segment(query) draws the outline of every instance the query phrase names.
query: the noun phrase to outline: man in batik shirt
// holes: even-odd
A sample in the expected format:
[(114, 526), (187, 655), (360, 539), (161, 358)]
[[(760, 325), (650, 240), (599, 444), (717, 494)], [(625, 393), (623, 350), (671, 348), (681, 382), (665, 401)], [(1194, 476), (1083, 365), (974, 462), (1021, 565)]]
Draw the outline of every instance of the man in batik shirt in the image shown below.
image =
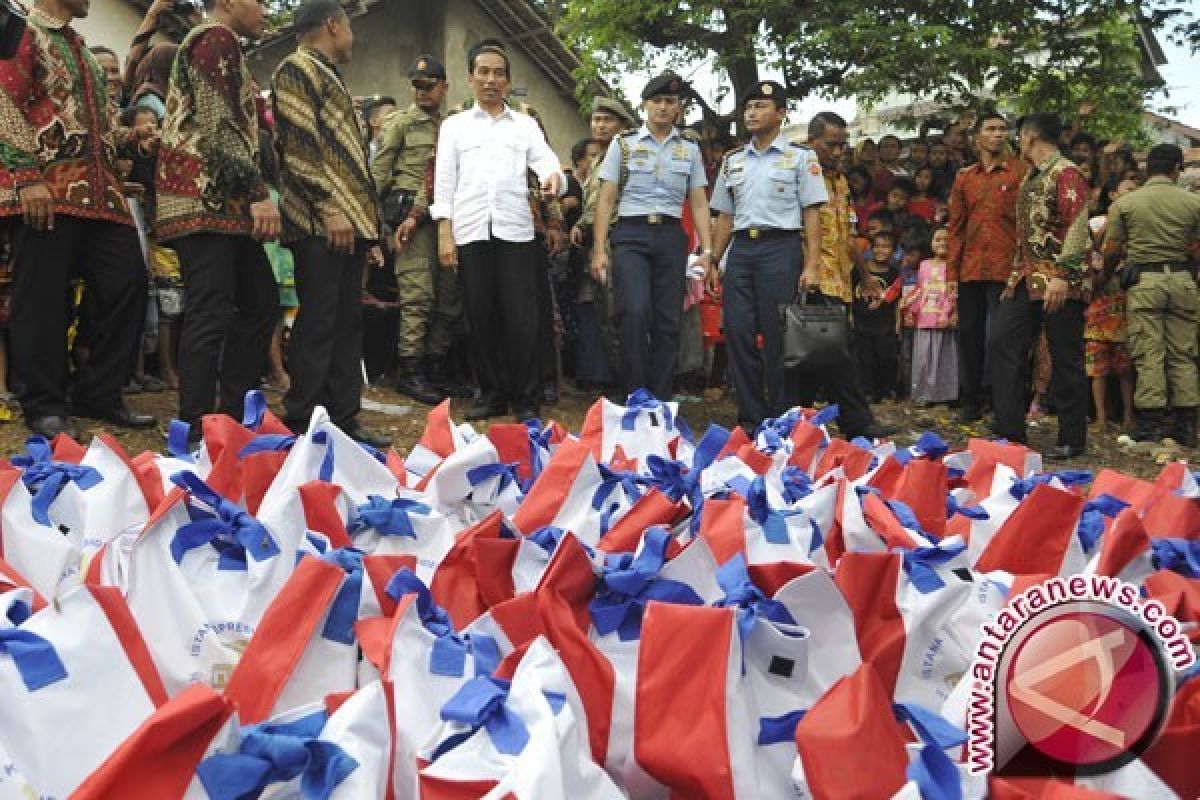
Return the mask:
[(1018, 121), (1021, 156), (1032, 166), (1019, 187), (1017, 207), (1017, 250), (989, 339), (989, 352), (993, 362), (994, 432), (1011, 441), (1026, 442), (1025, 416), (1029, 355), (1039, 330), (1044, 326), (1051, 354), (1055, 406), (1059, 421), (1058, 444), (1046, 455), (1053, 460), (1076, 458), (1085, 452), (1089, 386), (1084, 369), (1084, 315), (1086, 307), (1085, 256), (1091, 244), (1087, 223), (1088, 183), (1075, 164), (1061, 154), (1058, 145), (1063, 123), (1056, 114), (1033, 114)]

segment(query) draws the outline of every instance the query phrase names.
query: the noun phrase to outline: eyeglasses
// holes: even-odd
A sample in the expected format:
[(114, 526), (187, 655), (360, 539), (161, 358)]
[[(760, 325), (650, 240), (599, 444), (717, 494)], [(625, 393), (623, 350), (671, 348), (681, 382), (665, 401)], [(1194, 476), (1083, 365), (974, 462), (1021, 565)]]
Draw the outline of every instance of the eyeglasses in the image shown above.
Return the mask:
[(439, 82), (435, 80), (414, 80), (412, 83), (413, 88), (420, 91), (428, 91), (436, 88)]

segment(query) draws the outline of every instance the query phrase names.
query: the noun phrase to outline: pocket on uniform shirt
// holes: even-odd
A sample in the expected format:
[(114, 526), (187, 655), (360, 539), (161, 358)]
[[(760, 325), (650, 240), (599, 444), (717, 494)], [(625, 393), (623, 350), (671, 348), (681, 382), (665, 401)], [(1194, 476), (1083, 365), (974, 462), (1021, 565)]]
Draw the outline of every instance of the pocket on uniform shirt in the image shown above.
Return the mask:
[(794, 170), (780, 169), (772, 169), (768, 171), (770, 200), (773, 207), (787, 209), (794, 208), (797, 204), (796, 175)]
[(654, 169), (652, 163), (647, 159), (631, 159), (628, 164), (628, 184), (641, 188), (650, 188), (653, 184), (654, 179), (653, 174)]
[(690, 160), (671, 159), (668, 166), (667, 175), (667, 183), (673, 188), (686, 188), (692, 169), (692, 165)]

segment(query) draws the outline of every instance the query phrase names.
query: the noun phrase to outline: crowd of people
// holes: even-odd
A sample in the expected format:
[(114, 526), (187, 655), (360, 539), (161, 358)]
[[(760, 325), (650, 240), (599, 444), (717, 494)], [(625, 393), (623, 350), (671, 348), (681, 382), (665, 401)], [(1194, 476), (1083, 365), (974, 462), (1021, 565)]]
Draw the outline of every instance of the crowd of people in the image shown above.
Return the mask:
[[(899, 398), (957, 405), (963, 422), (977, 422), (990, 406), (995, 434), (1024, 443), (1027, 418), (1052, 408), (1059, 417), (1057, 457), (1076, 457), (1085, 451), (1089, 416), (1102, 428), (1117, 413), (1136, 439), (1196, 444), (1197, 258), (1200, 241), (1200, 197), (1176, 186), (1184, 154), (1169, 144), (1150, 149), (1144, 168), (1121, 141), (1102, 142), (1086, 132), (1086, 109), (1069, 129), (1055, 114), (1031, 114), (1015, 124), (995, 111), (965, 117), (906, 142), (890, 135), (848, 146), (848, 123), (832, 111), (814, 115), (803, 137), (786, 135), (787, 91), (767, 80), (742, 93), (743, 146), (685, 121), (690, 87), (671, 72), (646, 83), (639, 114), (614, 99), (598, 96), (590, 109), (590, 135), (575, 144), (565, 167), (551, 149), (537, 109), (511, 102), (510, 58), (502, 41), (484, 40), (463, 55), (470, 100), (448, 110), (449, 71), (432, 55), (419, 56), (408, 73), (412, 102), (354, 96), (339, 69), (353, 58), (353, 26), (337, 0), (305, 0), (293, 19), (297, 45), (263, 87), (249, 73), (244, 44), (264, 35), (265, 10), (257, 0), (153, 1), (123, 65), (113, 49), (83, 41), (70, 22), (87, 14), (88, 0), (36, 0), (19, 53), (0, 64), (2, 199), (11, 287), (6, 303), (11, 383), (31, 430), (49, 436), (72, 431), (69, 416), (93, 417), (135, 429), (158, 422), (127, 407), (123, 392), (178, 388), (179, 416), (199, 439), (201, 417), (216, 410), (241, 418), (245, 393), (263, 384), (284, 391), (285, 423), (301, 432), (318, 404), (353, 438), (381, 447), (388, 439), (358, 422), (363, 381), (385, 375), (400, 392), (424, 404), (475, 395), (467, 420), (536, 417), (567, 379), (581, 392), (689, 397), (727, 382), (747, 429), (799, 403), (836, 402), (844, 435), (887, 436), (870, 406)], [(844, 310), (854, 329), (844, 364), (784, 370), (779, 308), (804, 294)]]

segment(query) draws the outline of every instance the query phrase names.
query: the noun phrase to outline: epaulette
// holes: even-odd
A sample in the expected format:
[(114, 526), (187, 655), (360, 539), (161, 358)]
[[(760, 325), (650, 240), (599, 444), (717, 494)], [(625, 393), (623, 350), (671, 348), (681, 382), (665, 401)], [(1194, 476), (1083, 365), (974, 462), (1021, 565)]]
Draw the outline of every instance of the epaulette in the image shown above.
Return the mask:
[(685, 128), (681, 130), (681, 138), (698, 145), (702, 143), (702, 139), (698, 133), (693, 130)]
[(722, 159), (721, 169), (724, 171), (728, 163), (730, 158), (736, 154), (745, 150), (745, 145), (740, 145), (727, 150)]
[(632, 129), (621, 133), (620, 136), (622, 138), (626, 138), (637, 137), (640, 132), (638, 129)]

